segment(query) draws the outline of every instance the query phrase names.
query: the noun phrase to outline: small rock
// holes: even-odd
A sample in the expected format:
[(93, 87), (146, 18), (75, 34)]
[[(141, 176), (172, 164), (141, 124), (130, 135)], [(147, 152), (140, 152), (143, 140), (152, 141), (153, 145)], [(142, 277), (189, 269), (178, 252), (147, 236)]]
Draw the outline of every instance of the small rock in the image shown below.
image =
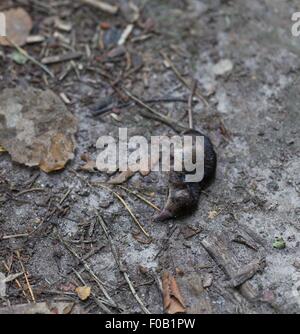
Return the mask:
[(211, 274), (205, 274), (204, 278), (203, 279), (203, 287), (206, 288), (210, 287), (212, 285), (213, 279), (213, 275)]
[(296, 269), (300, 270), (300, 260), (295, 260), (293, 264), (293, 265)]
[(233, 63), (229, 59), (225, 59), (218, 62), (218, 63), (213, 66), (213, 73), (217, 76), (221, 76), (231, 71), (232, 71), (233, 67)]

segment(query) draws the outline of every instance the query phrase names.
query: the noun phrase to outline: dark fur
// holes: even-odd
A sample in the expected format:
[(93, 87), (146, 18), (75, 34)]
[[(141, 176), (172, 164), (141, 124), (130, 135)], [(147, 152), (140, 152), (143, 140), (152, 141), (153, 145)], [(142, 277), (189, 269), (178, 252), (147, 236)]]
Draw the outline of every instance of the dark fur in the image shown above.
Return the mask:
[(211, 182), (214, 179), (217, 165), (217, 157), (210, 139), (199, 132), (195, 130), (187, 130), (182, 135), (204, 136), (204, 179), (200, 182), (193, 182), (191, 183), (185, 182), (185, 177), (186, 173), (171, 171), (169, 174), (169, 183), (168, 198), (162, 211), (158, 215), (154, 217), (154, 221), (159, 222), (185, 215), (196, 208), (200, 197), (201, 191), (205, 189)]

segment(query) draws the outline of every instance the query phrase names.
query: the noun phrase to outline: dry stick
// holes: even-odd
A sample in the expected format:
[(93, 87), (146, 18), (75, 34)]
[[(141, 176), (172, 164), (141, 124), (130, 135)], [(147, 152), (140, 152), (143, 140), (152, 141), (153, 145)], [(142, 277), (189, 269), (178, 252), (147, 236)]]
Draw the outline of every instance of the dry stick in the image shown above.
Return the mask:
[(100, 187), (109, 191), (116, 197), (117, 197), (127, 210), (133, 219), (134, 221), (145, 235), (146, 236), (151, 239), (151, 236), (145, 230), (138, 220), (135, 216), (130, 208), (123, 198), (117, 193), (108, 187), (98, 183), (94, 183), (92, 184), (89, 182), (83, 179), (75, 170), (71, 170), (74, 174), (84, 182), (91, 188), (93, 188), (96, 186)]
[[(22, 293), (24, 297), (27, 301), (29, 304), (30, 302), (30, 301), (27, 295), (20, 282), (16, 277), (15, 282), (16, 284), (19, 289), (21, 289)], [(3, 264), (8, 273), (10, 273), (10, 269), (4, 260), (3, 263)]]
[(32, 192), (43, 192), (46, 190), (43, 188), (33, 188), (29, 189), (26, 190), (22, 191), (21, 191), (15, 195), (17, 197), (22, 195), (25, 194)]
[(62, 205), (63, 203), (67, 198), (71, 192), (72, 190), (70, 187), (68, 190), (61, 200), (60, 199), (59, 205)]
[[(184, 78), (183, 77), (178, 70), (171, 60), (165, 53), (161, 52), (162, 55), (167, 62), (170, 66), (173, 71), (179, 80), (190, 90), (192, 90), (192, 88), (187, 80)], [(207, 107), (209, 107), (209, 105), (207, 101), (200, 93), (195, 91), (195, 95), (202, 101), (204, 102)]]
[(57, 235), (57, 236), (60, 241), (69, 251), (69, 252), (73, 254), (73, 256), (77, 258), (83, 265), (86, 271), (90, 274), (97, 284), (104, 295), (107, 299), (110, 305), (116, 308), (119, 308), (115, 302), (110, 296), (106, 290), (104, 286), (104, 284), (97, 276), (90, 267), (88, 263), (78, 255), (66, 241), (58, 234)]
[(123, 205), (127, 210), (133, 219), (134, 221), (141, 230), (146, 237), (151, 238), (151, 236), (145, 230), (133, 213), (131, 209), (125, 201), (119, 194), (108, 187), (105, 186), (97, 183), (96, 185), (111, 192), (114, 196), (118, 198)]
[(64, 62), (80, 58), (82, 55), (81, 53), (75, 52), (70, 52), (62, 55), (52, 56), (46, 57), (41, 60), (42, 64), (53, 64), (57, 63)]
[[(99, 300), (93, 292), (91, 292), (91, 296), (92, 296), (96, 304), (105, 312), (109, 314), (112, 314), (112, 312)], [(87, 285), (86, 283), (80, 274), (73, 268), (74, 269), (72, 269), (75, 274), (78, 278), (82, 284), (86, 286)]]
[(18, 251), (16, 251), (16, 254), (17, 256), (22, 269), (26, 283), (28, 287), (29, 293), (30, 291), (31, 298), (34, 303), (36, 303), (36, 301), (32, 288), (28, 279), (28, 277), (23, 263), (21, 259), (20, 252)]
[(117, 13), (119, 9), (117, 6), (114, 6), (102, 1), (98, 0), (82, 0), (83, 3), (90, 5), (96, 8), (113, 15)]
[(195, 94), (197, 87), (197, 82), (195, 79), (194, 82), (192, 89), (191, 94), (189, 98), (188, 105), (189, 124), (190, 129), (192, 129), (194, 128), (193, 121), (193, 98)]
[(29, 234), (27, 233), (25, 233), (23, 234), (7, 235), (5, 235), (0, 239), (5, 240), (16, 238), (20, 238), (29, 236)]
[(27, 53), (27, 51), (20, 47), (14, 42), (7, 37), (4, 38), (9, 42), (7, 43), (9, 43), (20, 53), (29, 60), (38, 66), (45, 72), (49, 75), (51, 76), (49, 77), (55, 78), (55, 76), (46, 66), (42, 64), (33, 57)]
[(140, 200), (144, 202), (151, 207), (156, 210), (160, 212), (162, 210), (156, 206), (156, 205), (152, 203), (144, 197), (138, 193), (135, 192), (123, 186), (119, 185), (118, 187), (126, 191), (140, 199)]
[(172, 121), (169, 117), (162, 115), (159, 113), (154, 109), (135, 96), (133, 95), (125, 89), (121, 89), (126, 93), (128, 97), (129, 97), (140, 105), (146, 109), (151, 112), (151, 114), (147, 113), (148, 114), (143, 114), (144, 116), (152, 118), (160, 121), (164, 123), (169, 126), (177, 132), (180, 132), (187, 129), (186, 128), (185, 126), (177, 122)]
[(110, 235), (110, 233), (107, 229), (105, 222), (102, 216), (101, 216), (96, 213), (97, 217), (98, 217), (98, 221), (101, 225), (102, 228), (109, 242), (113, 255), (121, 273), (122, 273), (134, 297), (140, 306), (142, 310), (145, 314), (150, 314), (150, 312), (143, 303), (139, 297), (127, 273), (124, 268), (120, 258), (118, 257), (116, 248)]
[[(94, 107), (95, 112), (93, 113), (93, 117), (101, 116), (102, 115), (113, 110), (115, 108), (120, 109), (130, 107), (134, 105), (135, 103), (135, 101), (131, 101), (131, 102), (124, 103), (113, 106), (106, 107), (99, 109), (96, 107)], [(176, 103), (174, 102), (188, 103), (188, 99), (182, 98), (172, 97), (168, 97), (170, 98), (160, 98), (145, 100), (141, 101), (147, 104), (156, 103)]]

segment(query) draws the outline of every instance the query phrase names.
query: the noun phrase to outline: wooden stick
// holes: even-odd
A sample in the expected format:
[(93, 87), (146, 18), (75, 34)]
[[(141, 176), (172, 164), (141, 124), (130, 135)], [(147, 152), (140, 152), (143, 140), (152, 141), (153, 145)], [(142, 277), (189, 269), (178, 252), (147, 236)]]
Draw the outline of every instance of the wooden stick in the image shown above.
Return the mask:
[(127, 273), (124, 268), (120, 258), (116, 255), (118, 254), (116, 248), (110, 235), (108, 231), (104, 220), (103, 217), (96, 213), (99, 222), (109, 242), (113, 255), (121, 273), (122, 273), (134, 297), (137, 301), (140, 306), (140, 307), (145, 314), (150, 314), (150, 312), (143, 303), (139, 297)]
[(164, 123), (169, 126), (177, 132), (180, 132), (186, 130), (186, 127), (183, 125), (177, 122), (172, 121), (169, 117), (162, 115), (159, 113), (154, 109), (135, 96), (133, 95), (125, 89), (123, 87), (123, 90), (126, 94), (129, 97), (140, 105), (146, 109), (151, 112), (150, 116), (148, 112), (145, 116), (148, 117), (158, 120)]
[[(164, 53), (163, 52), (161, 53), (179, 80), (180, 81), (190, 90), (192, 90), (192, 88), (187, 80), (181, 75), (179, 71), (168, 56)], [(209, 107), (209, 105), (207, 101), (199, 92), (195, 91), (195, 95), (208, 107)]]
[(119, 185), (118, 187), (128, 192), (141, 200), (154, 209), (160, 212), (162, 210), (156, 206), (156, 205), (152, 203), (144, 197), (138, 193), (136, 193), (136, 192), (129, 189), (123, 186)]
[(108, 187), (105, 186), (97, 183), (97, 184), (94, 185), (100, 186), (100, 187), (109, 191), (116, 197), (117, 197), (127, 210), (133, 219), (134, 221), (141, 230), (145, 236), (147, 236), (148, 238), (152, 238), (151, 237), (148, 232), (145, 231), (145, 230), (133, 213), (131, 209), (125, 201), (119, 194)]
[(90, 5), (94, 7), (110, 14), (115, 15), (118, 11), (120, 9), (116, 6), (111, 5), (105, 2), (98, 0), (82, 0), (83, 3), (86, 4)]
[(90, 267), (88, 263), (78, 255), (68, 243), (58, 234), (57, 235), (58, 238), (61, 242), (73, 255), (75, 257), (82, 263), (85, 269), (93, 278), (99, 287), (102, 292), (109, 302), (113, 307), (118, 308), (117, 304), (115, 302), (110, 296), (106, 290), (104, 286), (104, 284), (97, 276)]
[(21, 259), (20, 252), (18, 251), (16, 251), (16, 254), (17, 256), (22, 269), (26, 283), (28, 287), (29, 293), (30, 291), (31, 298), (34, 304), (35, 302), (36, 304), (36, 300), (31, 286), (27, 275), (26, 270), (23, 263)]
[(7, 37), (5, 37), (8, 42), (9, 43), (20, 53), (29, 60), (38, 66), (51, 77), (54, 78), (55, 78), (55, 75), (44, 65), (38, 61), (33, 57), (27, 53), (27, 51), (20, 47), (14, 42)]
[(194, 82), (192, 89), (191, 94), (189, 98), (188, 105), (189, 122), (189, 125), (190, 129), (194, 129), (193, 120), (193, 98), (195, 94), (197, 87), (197, 82), (195, 79)]
[(52, 56), (46, 57), (41, 60), (42, 64), (53, 64), (68, 61), (80, 58), (82, 55), (81, 53), (75, 52), (68, 52), (68, 53), (61, 55)]

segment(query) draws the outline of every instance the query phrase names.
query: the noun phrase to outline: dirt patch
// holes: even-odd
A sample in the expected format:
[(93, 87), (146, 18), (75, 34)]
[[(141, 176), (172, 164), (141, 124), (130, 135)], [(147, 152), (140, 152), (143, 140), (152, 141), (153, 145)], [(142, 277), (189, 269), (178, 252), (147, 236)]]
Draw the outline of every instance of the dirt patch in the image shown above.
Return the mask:
[[(58, 94), (64, 93), (71, 102), (67, 107), (78, 118), (77, 147), (75, 159), (61, 172), (47, 174), (13, 163), (8, 155), (0, 153), (0, 240), (1, 273), (21, 271), (16, 251), (20, 252), (36, 300), (74, 300), (89, 312), (105, 312), (99, 305), (100, 299), (111, 312), (142, 312), (140, 304), (132, 296), (129, 286), (117, 265), (106, 237), (96, 218), (96, 211), (104, 217), (118, 254), (141, 301), (150, 312), (163, 313), (163, 306), (159, 283), (163, 270), (174, 274), (189, 311), (195, 313), (300, 313), (299, 292), (300, 272), (294, 264), (300, 257), (299, 152), (299, 93), (300, 41), (291, 35), (291, 14), (300, 9), (295, 1), (174, 1), (136, 1), (139, 8), (143, 8), (140, 21), (125, 45), (125, 53), (106, 60), (108, 47), (112, 48), (128, 24), (123, 14), (112, 16), (72, 1), (54, 2), (50, 12), (45, 5), (23, 5), (34, 21), (33, 32), (47, 37), (43, 44), (25, 45), (25, 49), (37, 59), (66, 52), (63, 42), (55, 40), (55, 15), (73, 24), (72, 32), (65, 34), (74, 50), (82, 54), (82, 58), (48, 66), (55, 75), (55, 80), (31, 62), (19, 66), (9, 57), (13, 49), (0, 47), (0, 88), (33, 86), (42, 89), (50, 88)], [(109, 96), (114, 106), (124, 102), (118, 89), (121, 85), (143, 99), (174, 97), (188, 99), (190, 92), (164, 62), (161, 51), (165, 52), (187, 80), (194, 78), (199, 81), (199, 89), (208, 102), (209, 107), (200, 101), (194, 108), (195, 128), (200, 129), (212, 139), (218, 155), (217, 179), (201, 198), (198, 210), (188, 217), (160, 225), (150, 222), (155, 210), (125, 190), (117, 188), (153, 240), (149, 244), (122, 204), (111, 192), (87, 184), (107, 180), (107, 174), (82, 172), (80, 156), (86, 152), (92, 157), (97, 157), (96, 142), (100, 135), (117, 135), (119, 127), (127, 127), (130, 134), (151, 135), (173, 133), (172, 129), (154, 120), (146, 119), (138, 112), (143, 108), (133, 105), (95, 117), (92, 108), (105, 105)], [(165, 175), (152, 173), (146, 177), (136, 174), (125, 186), (132, 190), (138, 189), (153, 204), (162, 208), (167, 189)], [(224, 252), (235, 261), (233, 273), (204, 246), (206, 239), (222, 234), (226, 246)], [(21, 277), (18, 282), (9, 283), (6, 297), (0, 303), (22, 304), (31, 298), (25, 279)], [(257, 258), (265, 258), (266, 266), (236, 288), (230, 285), (234, 274)], [(162, 113), (187, 124), (187, 103), (158, 103), (153, 106)], [(86, 302), (80, 301), (73, 288), (82, 284), (80, 277), (90, 286), (97, 299), (91, 298)], [(215, 75), (214, 66), (222, 60), (230, 60), (233, 69), (223, 75)], [(103, 37), (104, 49), (99, 48), (99, 24), (108, 21), (110, 28)], [(84, 263), (98, 276), (114, 305), (105, 295), (88, 270), (84, 270)], [(276, 237), (282, 237), (287, 245), (283, 250), (272, 248)], [(15, 6), (20, 1), (2, 1), (0, 11)], [(202, 231), (188, 238), (184, 230), (189, 226)], [(59, 239), (59, 234), (84, 262), (78, 260)], [(212, 275), (211, 286), (202, 287), (207, 275)], [(41, 192), (18, 193), (34, 188), (44, 188)], [(30, 234), (16, 238), (7, 238), (17, 234)], [(147, 27), (151, 21), (155, 22), (154, 30)], [(127, 1), (115, 1), (118, 5)]]

